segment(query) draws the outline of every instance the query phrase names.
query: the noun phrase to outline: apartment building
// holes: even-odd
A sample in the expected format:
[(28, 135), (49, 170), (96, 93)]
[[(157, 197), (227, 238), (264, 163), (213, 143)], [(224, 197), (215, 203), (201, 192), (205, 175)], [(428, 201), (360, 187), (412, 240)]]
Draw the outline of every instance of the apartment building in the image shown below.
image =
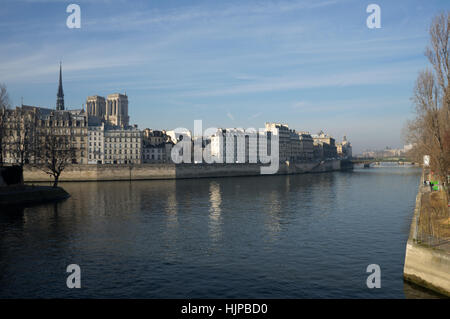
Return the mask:
[(89, 152), (88, 156), (89, 160), (89, 164), (142, 164), (142, 132), (135, 127), (128, 127), (126, 128), (106, 125), (104, 122), (99, 126), (89, 126)]

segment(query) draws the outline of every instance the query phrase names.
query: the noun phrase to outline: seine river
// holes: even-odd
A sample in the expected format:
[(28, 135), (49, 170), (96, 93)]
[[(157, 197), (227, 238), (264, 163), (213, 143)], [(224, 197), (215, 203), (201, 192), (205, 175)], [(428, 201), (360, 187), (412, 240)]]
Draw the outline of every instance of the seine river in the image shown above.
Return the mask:
[[(421, 170), (411, 167), (379, 167), (368, 169), (357, 168), (353, 171), (301, 175), (155, 181), (67, 183), (60, 184), (73, 196), (64, 202), (7, 212), (0, 213), (0, 298), (278, 298), (382, 298), (435, 297), (417, 288), (404, 284), (402, 274), (406, 246)], [(81, 289), (68, 289), (66, 285), (66, 266), (77, 263), (81, 268)], [(381, 289), (367, 289), (366, 266), (377, 263), (381, 269)]]

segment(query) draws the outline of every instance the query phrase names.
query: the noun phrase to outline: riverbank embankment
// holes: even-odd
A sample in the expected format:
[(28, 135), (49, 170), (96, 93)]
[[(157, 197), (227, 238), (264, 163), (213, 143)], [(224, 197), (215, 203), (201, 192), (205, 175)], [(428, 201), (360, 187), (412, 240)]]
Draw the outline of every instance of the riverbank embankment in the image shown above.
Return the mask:
[[(190, 178), (232, 177), (239, 176), (256, 176), (261, 175), (261, 164), (250, 164), (152, 164), (130, 165), (70, 165), (61, 174), (59, 181), (65, 182), (72, 181), (104, 181), (127, 180), (181, 179)], [(327, 172), (341, 170), (341, 160), (326, 160), (328, 161), (297, 163), (281, 163), (278, 171), (275, 175), (286, 175), (293, 174)], [(25, 182), (51, 182), (52, 178), (47, 174), (35, 167), (25, 165), (23, 174)]]
[(444, 295), (450, 296), (450, 242), (446, 238), (442, 238), (443, 233), (439, 231), (440, 238), (436, 238), (436, 232), (432, 231), (436, 228), (435, 221), (439, 221), (440, 217), (435, 208), (430, 205), (430, 198), (435, 197), (440, 194), (431, 194), (430, 187), (421, 183), (416, 199), (414, 214), (411, 225), (409, 238), (407, 242), (404, 270), (404, 276), (405, 280), (437, 292)]

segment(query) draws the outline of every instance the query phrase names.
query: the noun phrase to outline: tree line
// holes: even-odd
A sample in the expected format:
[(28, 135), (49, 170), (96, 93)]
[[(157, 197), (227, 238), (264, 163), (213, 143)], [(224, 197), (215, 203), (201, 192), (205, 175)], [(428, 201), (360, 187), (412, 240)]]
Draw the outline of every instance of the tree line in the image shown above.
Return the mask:
[(414, 145), (409, 155), (417, 161), (421, 163), (425, 155), (430, 156), (430, 168), (444, 186), (446, 190), (447, 198), (449, 193), (448, 184), (448, 179), (450, 168), (450, 69), (449, 59), (450, 45), (449, 39), (450, 28), (450, 11), (439, 14), (434, 18), (429, 28), (429, 44), (426, 49), (425, 54), (431, 66), (424, 70), (420, 71), (416, 80), (413, 92), (412, 101), (415, 108), (415, 118), (407, 122), (406, 131), (406, 140), (410, 143)]

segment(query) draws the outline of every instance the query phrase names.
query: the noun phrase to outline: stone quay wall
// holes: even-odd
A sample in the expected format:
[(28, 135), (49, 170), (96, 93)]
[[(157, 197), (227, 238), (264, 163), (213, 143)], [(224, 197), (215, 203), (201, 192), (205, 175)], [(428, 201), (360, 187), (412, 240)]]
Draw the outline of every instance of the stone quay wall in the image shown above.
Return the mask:
[[(190, 178), (221, 177), (246, 176), (254, 176), (261, 175), (260, 170), (261, 164), (151, 164), (129, 165), (104, 165), (72, 165), (66, 168), (62, 173), (60, 177), (60, 181), (100, 181), (133, 180), (171, 179)], [(340, 160), (331, 160), (329, 161), (280, 164), (277, 175), (306, 173), (325, 172), (339, 170), (341, 169)], [(24, 180), (26, 183), (35, 182), (48, 182), (52, 181), (52, 177), (38, 168), (30, 166), (24, 166)]]
[(416, 204), (410, 230), (410, 234), (407, 243), (404, 267), (404, 276), (405, 280), (437, 292), (450, 297), (450, 253), (448, 250), (438, 246), (434, 247), (425, 245), (418, 242), (417, 237), (417, 232), (421, 206), (421, 199), (425, 188), (421, 186), (416, 197)]

